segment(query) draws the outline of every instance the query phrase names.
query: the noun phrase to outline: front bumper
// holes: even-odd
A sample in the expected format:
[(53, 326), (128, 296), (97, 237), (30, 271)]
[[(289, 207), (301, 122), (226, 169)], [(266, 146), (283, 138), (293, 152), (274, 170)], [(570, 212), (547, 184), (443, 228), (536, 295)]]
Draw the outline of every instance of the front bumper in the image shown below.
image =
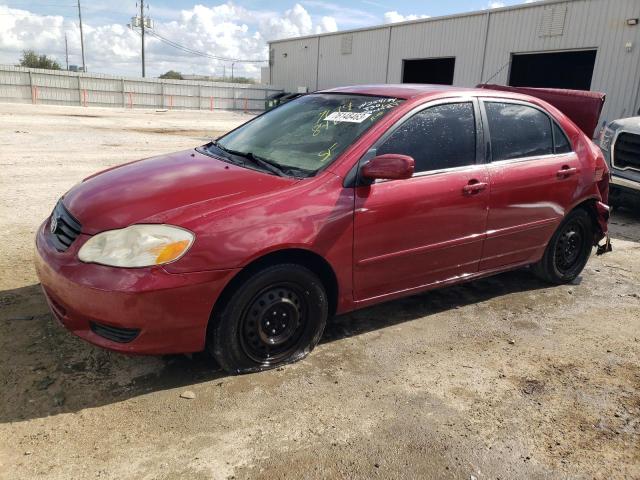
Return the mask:
[(640, 180), (635, 180), (630, 178), (626, 178), (618, 175), (612, 172), (610, 183), (615, 186), (620, 187), (626, 190), (629, 190), (634, 193), (640, 195)]
[[(66, 328), (86, 341), (111, 350), (134, 354), (162, 354), (196, 352), (204, 349), (207, 325), (214, 303), (225, 286), (238, 270), (223, 270), (176, 274), (170, 273), (161, 267), (127, 269), (82, 263), (77, 258), (77, 251), (89, 237), (81, 234), (66, 252), (58, 252), (47, 237), (48, 220), (39, 228), (36, 238), (35, 267), (53, 316)], [(119, 336), (123, 332), (131, 332), (129, 336)]]

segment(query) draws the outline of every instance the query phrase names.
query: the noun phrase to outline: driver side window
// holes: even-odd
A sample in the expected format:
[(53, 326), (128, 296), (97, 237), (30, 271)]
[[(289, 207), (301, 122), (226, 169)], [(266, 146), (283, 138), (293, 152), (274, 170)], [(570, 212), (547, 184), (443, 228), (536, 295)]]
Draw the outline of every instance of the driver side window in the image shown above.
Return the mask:
[(415, 114), (394, 131), (390, 136), (376, 151), (376, 155), (391, 154), (398, 154), (409, 155), (415, 159), (415, 173), (476, 164), (476, 124), (473, 104), (469, 102), (438, 105), (427, 108)]

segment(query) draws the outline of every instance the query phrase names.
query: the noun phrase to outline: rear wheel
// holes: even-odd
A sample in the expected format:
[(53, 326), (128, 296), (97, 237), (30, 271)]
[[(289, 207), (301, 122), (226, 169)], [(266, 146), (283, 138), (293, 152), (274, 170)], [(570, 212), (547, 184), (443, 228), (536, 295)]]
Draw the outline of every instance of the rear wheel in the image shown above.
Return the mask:
[(575, 279), (582, 271), (590, 255), (593, 243), (593, 228), (592, 221), (588, 213), (582, 209), (576, 209), (567, 215), (552, 237), (541, 260), (532, 266), (532, 271), (540, 278), (545, 281), (556, 284), (568, 283)]
[(208, 348), (223, 369), (231, 373), (243, 373), (268, 369), (304, 358), (319, 341), (327, 321), (328, 305), (325, 289), (316, 275), (305, 267), (294, 264), (282, 264), (269, 267), (252, 276), (237, 289), (214, 317), (209, 331)]

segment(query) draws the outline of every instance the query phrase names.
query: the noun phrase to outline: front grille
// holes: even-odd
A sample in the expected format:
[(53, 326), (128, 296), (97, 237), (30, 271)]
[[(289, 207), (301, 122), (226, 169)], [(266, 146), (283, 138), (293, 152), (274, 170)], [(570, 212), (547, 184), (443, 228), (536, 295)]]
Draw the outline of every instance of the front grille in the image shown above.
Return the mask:
[(640, 135), (626, 132), (623, 132), (618, 135), (614, 145), (613, 160), (613, 167), (621, 169), (630, 168), (640, 170)]
[(93, 322), (90, 322), (90, 327), (93, 332), (102, 337), (118, 343), (128, 343), (134, 340), (141, 331), (138, 329), (134, 329), (110, 326)]
[(49, 225), (49, 233), (52, 241), (56, 249), (62, 252), (66, 251), (81, 232), (81, 225), (64, 206), (61, 199), (59, 200), (51, 215)]

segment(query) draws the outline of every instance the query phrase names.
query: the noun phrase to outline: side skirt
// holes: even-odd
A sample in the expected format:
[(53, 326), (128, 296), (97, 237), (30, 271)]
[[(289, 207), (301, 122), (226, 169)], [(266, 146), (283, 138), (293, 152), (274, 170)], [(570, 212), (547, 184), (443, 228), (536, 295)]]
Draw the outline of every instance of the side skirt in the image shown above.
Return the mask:
[[(460, 284), (501, 273), (517, 269), (532, 264), (531, 259), (526, 260), (526, 261), (497, 268), (491, 270), (487, 270), (475, 273), (457, 276), (444, 280), (431, 283), (378, 296), (368, 298), (356, 301), (351, 305), (354, 307), (346, 311), (349, 311), (384, 302), (428, 291), (453, 285)], [(345, 311), (339, 313), (347, 313)]]

